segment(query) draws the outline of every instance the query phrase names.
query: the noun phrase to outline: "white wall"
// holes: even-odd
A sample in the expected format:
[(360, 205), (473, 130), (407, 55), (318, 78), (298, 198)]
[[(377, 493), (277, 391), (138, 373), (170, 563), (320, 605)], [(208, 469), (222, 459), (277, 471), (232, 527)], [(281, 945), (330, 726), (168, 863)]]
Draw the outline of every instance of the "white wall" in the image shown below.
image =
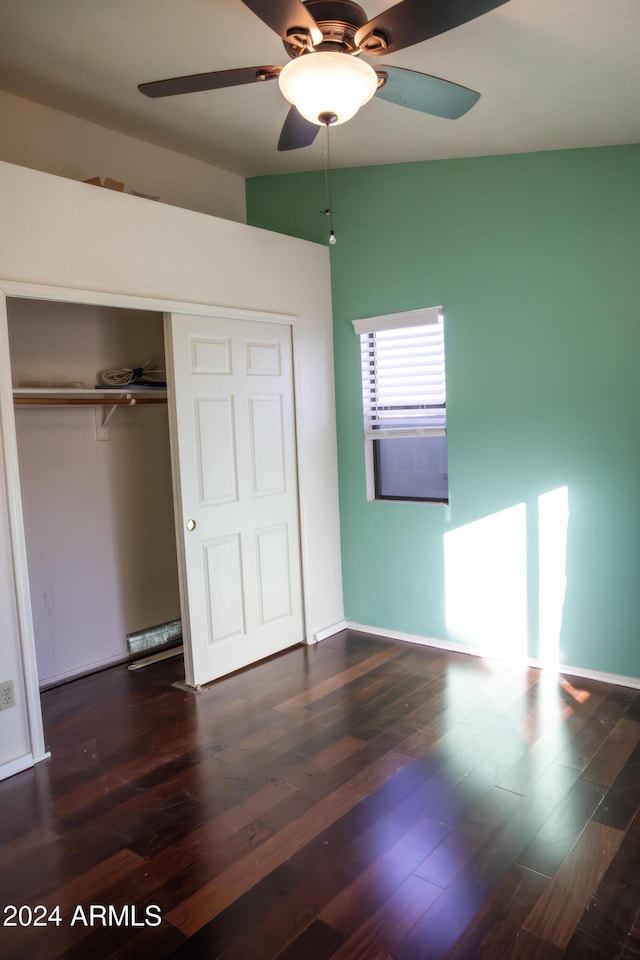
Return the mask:
[(0, 90), (0, 159), (12, 163), (81, 181), (95, 176), (108, 177), (124, 183), (126, 189), (160, 197), (161, 202), (241, 222), (246, 222), (245, 185), (242, 177), (205, 163), (7, 93)]
[[(126, 634), (180, 617), (167, 410), (166, 404), (117, 409), (108, 424), (108, 439), (96, 439), (95, 415), (101, 418), (105, 408), (17, 406), (15, 411), (22, 499), (39, 678), (41, 683), (53, 682), (121, 659), (127, 655)], [(69, 304), (16, 298), (7, 302), (13, 385), (20, 386), (35, 382), (80, 382), (93, 388), (101, 370), (142, 365), (152, 355), (164, 365), (163, 315), (82, 304)]]
[[(294, 343), (302, 549), (305, 587), (305, 625), (308, 639), (343, 620), (342, 604), (329, 261), (325, 247), (251, 227), (96, 188), (0, 162), (0, 288), (14, 296), (21, 288), (19, 282), (102, 292), (102, 296), (135, 295), (145, 298), (146, 309), (162, 309), (171, 300), (171, 309), (189, 311), (189, 304), (209, 305), (295, 316)], [(20, 656), (12, 588), (4, 583), (0, 593), (1, 655), (9, 670), (14, 669)], [(25, 748), (24, 730), (15, 730), (20, 710), (0, 712), (0, 763), (7, 762)], [(13, 470), (11, 390), (4, 377), (0, 390), (0, 412), (4, 429), (5, 469)], [(10, 575), (7, 543), (12, 541), (4, 503), (0, 502), (0, 572)], [(7, 358), (0, 355), (0, 370), (6, 370)], [(58, 295), (62, 299), (73, 299), (64, 288)], [(1, 339), (0, 351), (8, 349)], [(31, 684), (25, 693), (34, 695)]]

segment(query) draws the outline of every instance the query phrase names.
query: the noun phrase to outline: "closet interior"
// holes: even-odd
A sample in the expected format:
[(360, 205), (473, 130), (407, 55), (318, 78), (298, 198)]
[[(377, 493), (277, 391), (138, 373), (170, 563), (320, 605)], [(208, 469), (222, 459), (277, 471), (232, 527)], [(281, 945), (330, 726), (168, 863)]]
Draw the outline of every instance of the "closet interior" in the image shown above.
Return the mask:
[(166, 387), (131, 385), (108, 389), (100, 378), (103, 373), (149, 366), (162, 372), (165, 362), (162, 314), (110, 307), (9, 297), (7, 308), (21, 491), (39, 679), (42, 688), (123, 660), (128, 656), (127, 635), (180, 618), (180, 610)]

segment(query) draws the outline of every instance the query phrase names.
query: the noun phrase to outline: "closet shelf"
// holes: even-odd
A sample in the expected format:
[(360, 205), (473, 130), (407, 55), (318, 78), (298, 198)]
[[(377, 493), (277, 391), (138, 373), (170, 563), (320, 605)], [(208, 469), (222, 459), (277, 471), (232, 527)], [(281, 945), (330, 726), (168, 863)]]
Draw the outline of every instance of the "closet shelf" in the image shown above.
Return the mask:
[(148, 388), (134, 387), (114, 389), (64, 388), (52, 388), (42, 387), (32, 388), (22, 387), (13, 389), (14, 402), (19, 403), (25, 402), (45, 404), (52, 403), (67, 403), (71, 404), (80, 403), (99, 405), (109, 405), (121, 403), (129, 405), (146, 402), (166, 402), (167, 395), (166, 390), (155, 388)]
[(49, 406), (78, 406), (109, 407), (109, 410), (104, 412), (101, 426), (106, 427), (116, 409), (121, 406), (130, 406), (167, 403), (167, 391), (156, 388), (146, 389), (139, 387), (124, 389), (110, 389), (106, 390), (81, 388), (22, 388), (13, 389), (14, 405)]

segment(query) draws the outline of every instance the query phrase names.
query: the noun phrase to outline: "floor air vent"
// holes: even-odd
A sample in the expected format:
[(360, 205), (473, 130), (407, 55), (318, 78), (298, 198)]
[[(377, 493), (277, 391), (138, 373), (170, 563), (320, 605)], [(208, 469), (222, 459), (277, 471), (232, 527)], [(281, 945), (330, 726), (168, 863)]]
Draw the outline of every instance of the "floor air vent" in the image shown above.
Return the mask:
[(171, 656), (172, 649), (181, 646), (182, 636), (182, 627), (180, 618), (140, 630), (127, 635), (127, 643), (130, 656), (144, 656), (145, 660), (130, 665), (130, 669), (135, 669), (138, 665), (142, 665), (146, 662), (150, 662), (153, 655), (166, 653)]

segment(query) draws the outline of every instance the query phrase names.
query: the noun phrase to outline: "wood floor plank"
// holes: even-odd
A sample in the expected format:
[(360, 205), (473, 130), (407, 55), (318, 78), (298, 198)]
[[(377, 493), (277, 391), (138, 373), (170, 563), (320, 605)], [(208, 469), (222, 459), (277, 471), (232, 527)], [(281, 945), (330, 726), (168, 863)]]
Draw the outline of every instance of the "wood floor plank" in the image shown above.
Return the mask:
[[(339, 935), (339, 943), (345, 943), (352, 938), (356, 930), (364, 925), (385, 903), (413, 872), (423, 857), (436, 847), (446, 833), (446, 828), (426, 817), (420, 819), (417, 824), (395, 843), (388, 852), (355, 878), (351, 884), (334, 897), (320, 914), (320, 919)], [(416, 887), (424, 892), (423, 908), (413, 922), (417, 920), (441, 893), (441, 888), (433, 884)], [(406, 933), (413, 924), (406, 927)]]
[[(397, 667), (397, 660), (389, 660), (366, 673), (316, 700), (304, 709), (306, 715), (312, 714), (338, 717), (344, 713), (345, 708), (351, 709), (359, 705), (365, 706), (376, 697), (389, 695), (407, 676), (403, 671), (387, 669), (391, 666)], [(428, 680), (420, 676), (420, 681), (425, 684), (432, 684), (436, 681), (432, 678)]]
[(574, 767), (581, 771), (589, 764), (622, 717), (623, 713), (622, 707), (616, 702), (607, 697), (596, 709), (581, 729), (562, 752), (557, 756), (557, 762)]
[(2, 815), (0, 819), (0, 848), (32, 832), (49, 825), (50, 817), (48, 803), (43, 804), (41, 800), (42, 796), (41, 783), (48, 801), (49, 795), (39, 770), (34, 770), (32, 774), (14, 776), (2, 782)]
[(369, 741), (400, 721), (423, 703), (431, 688), (431, 681), (419, 676), (402, 678), (391, 690), (392, 697), (386, 697), (386, 703), (380, 702), (375, 711), (367, 711), (368, 715), (358, 724), (353, 729), (353, 735)]
[(15, 884), (22, 874), (27, 874), (27, 884), (33, 883), (33, 875), (37, 870), (42, 869), (42, 862), (46, 862), (48, 852), (54, 849), (59, 842), (59, 836), (49, 827), (41, 825), (7, 843), (1, 848), (2, 866), (0, 873), (0, 903), (7, 903), (10, 894), (15, 895)]
[(98, 896), (113, 883), (121, 878), (129, 875), (145, 861), (128, 849), (123, 849), (116, 854), (52, 891), (43, 901), (44, 905), (51, 908), (56, 905), (60, 905), (64, 912), (77, 903), (84, 902)]
[[(392, 868), (396, 886), (442, 837), (442, 828), (435, 824), (420, 823), (424, 798), (431, 794), (430, 780), (437, 778), (437, 771), (414, 764), (404, 768), (357, 804), (345, 814), (233, 902), (195, 934), (178, 953), (178, 957), (189, 956), (192, 948), (204, 956), (216, 951), (243, 958), (254, 955), (265, 959), (274, 939), (283, 938), (272, 952), (279, 952), (283, 941), (299, 934), (322, 907), (343, 886), (347, 886), (385, 852), (397, 845), (382, 875), (388, 877)], [(378, 866), (373, 872), (374, 877), (381, 872)], [(415, 828), (407, 836), (406, 831), (414, 824)]]
[(97, 792), (92, 803), (73, 813), (63, 816), (54, 816), (52, 823), (56, 831), (62, 834), (77, 830), (81, 826), (92, 827), (99, 831), (117, 832), (123, 824), (146, 815), (160, 804), (179, 794), (187, 792), (194, 777), (198, 777), (202, 761), (206, 758), (206, 753), (197, 748), (189, 753), (169, 760), (159, 768), (104, 795)]
[(554, 944), (546, 941), (526, 930), (521, 930), (518, 935), (512, 951), (509, 955), (509, 960), (560, 960), (564, 955), (563, 949)]
[(594, 815), (596, 821), (621, 830), (626, 830), (640, 805), (640, 743), (634, 749), (611, 785), (598, 809)]
[(326, 960), (334, 955), (341, 942), (340, 934), (321, 920), (315, 919), (295, 940), (287, 945), (282, 951), (277, 954), (277, 960)]
[(562, 956), (568, 960), (621, 960), (623, 953), (623, 948), (616, 948), (607, 943), (594, 940), (579, 930), (576, 930), (567, 948), (562, 952)]
[[(422, 817), (422, 807), (417, 794), (428, 795), (429, 789), (426, 781), (398, 805), (385, 785), (291, 857), (286, 863), (300, 878), (287, 898), (273, 898), (273, 905), (266, 911), (258, 912), (268, 897), (268, 891), (256, 902), (258, 887), (268, 884), (271, 889), (282, 887), (279, 868), (214, 921), (209, 928), (199, 931), (195, 938), (203, 945), (220, 944), (222, 937), (230, 941), (223, 954), (225, 960), (243, 960), (247, 957), (259, 956), (265, 960), (279, 953), (283, 942), (295, 939), (308, 944), (307, 926), (317, 915), (323, 937), (330, 931), (335, 950), (410, 876), (413, 869), (426, 853), (440, 841), (447, 829)], [(409, 789), (398, 782), (395, 789), (399, 791)], [(403, 780), (401, 773), (394, 780)]]
[(258, 758), (264, 749), (275, 749), (280, 740), (293, 732), (297, 732), (306, 719), (305, 712), (301, 709), (298, 714), (291, 712), (285, 715), (278, 713), (274, 710), (269, 712), (259, 711), (263, 724), (253, 724), (246, 733), (242, 730), (228, 730), (220, 736), (220, 730), (214, 741), (215, 746), (211, 752), (220, 763), (228, 763), (231, 757), (236, 756), (238, 751), (243, 750), (249, 762)]
[(640, 960), (640, 941), (634, 937), (629, 937), (620, 955), (619, 960)]
[(249, 708), (259, 707), (260, 711), (272, 710), (275, 715), (279, 714), (277, 708), (282, 702), (306, 691), (310, 684), (318, 684), (350, 669), (383, 649), (379, 643), (374, 643), (368, 648), (351, 644), (343, 645), (338, 651), (322, 644), (301, 648), (297, 661), (288, 669), (282, 671), (281, 664), (291, 660), (290, 654), (282, 654), (270, 662), (274, 668), (269, 675), (266, 670), (267, 664), (257, 673), (250, 669), (228, 678), (222, 678), (205, 689), (205, 693), (213, 695), (207, 702), (215, 716), (215, 700), (221, 687), (231, 685), (237, 695), (245, 699)]
[(182, 732), (163, 743), (163, 751), (148, 752), (120, 766), (106, 770), (93, 779), (66, 793), (52, 804), (52, 810), (60, 816), (68, 816), (85, 809), (92, 804), (97, 797), (102, 797), (154, 771), (172, 761), (192, 751), (194, 747), (205, 746), (210, 742), (209, 738), (195, 730), (191, 730), (187, 733)]
[(365, 957), (369, 960), (388, 960), (390, 953), (437, 898), (440, 894), (440, 888), (411, 874), (374, 914), (365, 921), (333, 955), (333, 960), (361, 960)]
[(636, 816), (634, 822), (623, 838), (602, 879), (579, 920), (578, 929), (582, 942), (588, 940), (610, 950), (614, 944), (621, 949), (629, 937), (637, 936), (637, 927), (640, 917), (640, 817)]
[(156, 712), (164, 715), (167, 733), (177, 726), (178, 732), (187, 734), (197, 728), (197, 722), (189, 695), (168, 690), (135, 712), (133, 720), (115, 704), (92, 709), (89, 722), (74, 718), (71, 732), (67, 722), (51, 739), (51, 749), (55, 750), (60, 735), (67, 748), (60, 752), (60, 759), (65, 755), (67, 764), (58, 763), (53, 770), (50, 785), (52, 794), (59, 798), (109, 770), (131, 760), (138, 760), (159, 751), (161, 735), (153, 719)]
[[(583, 765), (574, 763), (577, 753), (581, 750), (580, 741), (574, 742), (594, 714), (611, 695), (609, 685), (603, 685), (602, 691), (584, 690), (590, 695), (584, 701), (577, 690), (574, 695), (567, 692), (556, 678), (544, 676), (535, 688), (538, 699), (537, 707), (533, 710), (526, 737), (527, 749), (511, 768), (503, 772), (502, 778), (497, 781), (501, 787), (525, 794), (532, 781), (552, 763), (558, 763), (562, 753), (571, 765), (580, 771)], [(618, 703), (618, 715), (622, 714), (625, 708), (624, 703)], [(613, 709), (608, 705), (606, 711)]]
[(144, 859), (149, 860), (182, 838), (187, 836), (207, 822), (208, 816), (206, 807), (187, 792), (181, 792), (164, 800), (142, 816), (129, 821), (121, 826), (117, 833), (126, 847)]
[(85, 937), (89, 931), (80, 918), (76, 925), (71, 924), (76, 910), (94, 902), (101, 903), (101, 896), (114, 882), (133, 873), (144, 861), (129, 850), (123, 850), (108, 859), (58, 888), (40, 901), (48, 914), (58, 906), (62, 920), (61, 925), (47, 926), (45, 937), (42, 929), (32, 925), (18, 928), (14, 930), (5, 926), (0, 926), (0, 956), (7, 960), (14, 955), (28, 956), (42, 960), (51, 960), (65, 954), (72, 945)]
[(517, 858), (519, 864), (548, 877), (553, 875), (583, 830), (601, 801), (605, 791), (605, 787), (578, 779), (567, 794), (557, 805), (532, 840)]
[(569, 943), (580, 917), (608, 867), (623, 838), (622, 832), (602, 824), (590, 821), (570, 852), (561, 864), (545, 891), (523, 924), (523, 928), (541, 939), (564, 949)]
[(625, 713), (625, 718), (631, 720), (638, 722), (640, 722), (640, 691), (624, 691), (631, 694), (631, 699), (629, 704)]
[(307, 706), (331, 693), (363, 675), (371, 672), (377, 666), (391, 659), (397, 652), (393, 649), (384, 649), (342, 672), (306, 689), (301, 693), (278, 704), (277, 709), (285, 712), (291, 709), (296, 709), (301, 706)]
[(486, 842), (474, 855), (466, 868), (457, 875), (396, 950), (393, 960), (423, 960), (424, 956), (434, 960), (445, 956), (472, 921), (513, 864), (518, 854), (530, 841), (559, 800), (567, 791), (571, 783), (575, 782), (576, 772), (560, 766), (557, 771), (552, 769), (540, 778), (527, 796), (514, 795), (517, 804), (503, 822), (487, 838)]
[(250, 862), (245, 859), (236, 864), (219, 877), (207, 884), (169, 913), (167, 919), (188, 936), (192, 934), (218, 913), (319, 833), (408, 762), (406, 756), (395, 754), (387, 754), (333, 792), (321, 808), (312, 808), (263, 844), (252, 856)]
[(215, 817), (200, 828), (164, 849), (125, 879), (104, 892), (112, 903), (119, 905), (144, 898), (161, 906), (164, 916), (185, 899), (191, 896), (205, 884), (220, 876), (234, 864), (252, 857), (260, 846), (273, 837), (274, 833), (257, 821), (252, 820), (241, 826), (228, 831), (227, 824), (221, 825)]
[[(275, 831), (300, 815), (327, 795), (348, 777), (354, 775), (359, 769), (363, 769), (375, 758), (386, 752), (405, 753), (412, 736), (406, 737), (406, 721), (413, 730), (413, 720), (406, 715), (400, 720), (368, 742), (364, 748), (311, 782), (299, 794), (288, 799), (269, 813), (269, 818), (262, 821)], [(357, 724), (362, 714), (356, 710), (353, 715), (352, 723)], [(311, 749), (308, 741), (299, 749), (304, 755)], [(327, 728), (318, 742), (323, 743), (326, 735), (330, 735), (333, 728)], [(454, 774), (449, 780), (455, 784), (460, 778)], [(334, 737), (341, 734), (342, 726), (333, 732)]]
[(553, 764), (524, 797), (516, 794), (517, 806), (475, 854), (465, 870), (459, 873), (396, 950), (393, 960), (423, 960), (424, 955), (433, 960), (444, 957), (475, 917), (515, 861), (519, 852), (527, 845), (560, 800), (565, 795), (576, 778), (576, 771)]
[(465, 874), (460, 874), (457, 879), (444, 890), (431, 906), (415, 924), (406, 937), (394, 948), (393, 955), (394, 960), (441, 960), (452, 947), (475, 917), (489, 892), (485, 885), (474, 878), (468, 879)]
[[(493, 757), (508, 769), (514, 762), (526, 752), (527, 746), (520, 735), (511, 733), (508, 725), (504, 723), (504, 719), (498, 719), (474, 731), (458, 752), (454, 753), (446, 763), (447, 769), (456, 770), (466, 775), (472, 772), (481, 764)], [(496, 779), (500, 776), (496, 769)]]
[(365, 740), (347, 735), (336, 739), (310, 758), (294, 751), (282, 753), (276, 749), (263, 749), (259, 761), (253, 753), (249, 754), (242, 748), (225, 750), (223, 760), (220, 754), (216, 754), (216, 762), (225, 764), (230, 772), (236, 775), (249, 777), (258, 772), (264, 772), (265, 776), (281, 778), (299, 787), (306, 787), (316, 778), (324, 775), (333, 768), (342, 763), (365, 747)]
[(43, 841), (26, 846), (15, 844), (13, 852), (6, 856), (3, 849), (0, 855), (0, 904), (12, 902), (27, 903), (42, 902), (51, 892), (64, 886), (75, 878), (96, 867), (120, 853), (123, 848), (123, 841), (115, 835), (101, 833), (91, 829), (82, 828), (70, 835), (60, 836), (48, 828), (41, 828), (38, 832)]
[(627, 719), (623, 717), (616, 725), (602, 744), (582, 773), (582, 778), (606, 786), (610, 786), (622, 769), (633, 751), (640, 742), (640, 722)]
[(270, 784), (279, 784), (277, 800), (282, 800), (300, 788), (281, 776), (276, 775), (275, 771), (264, 772), (262, 768), (254, 770), (248, 767), (238, 770), (218, 760), (218, 755), (214, 754), (199, 764), (197, 777), (192, 777), (186, 786), (191, 795), (206, 805), (210, 811), (221, 811), (240, 804)]
[[(107, 957), (111, 960), (145, 960), (149, 958), (156, 960), (170, 956), (185, 939), (184, 935), (166, 921), (156, 927), (145, 927), (142, 931), (132, 935), (130, 928), (120, 928), (121, 938), (115, 938), (113, 928), (99, 928), (66, 953), (64, 960), (85, 960), (89, 957), (100, 958)], [(116, 939), (122, 940), (119, 944)]]
[(493, 786), (470, 808), (469, 812), (447, 836), (442, 842), (415, 870), (415, 874), (442, 888), (447, 887), (455, 878), (472, 860), (502, 822), (514, 812), (521, 799), (518, 795), (513, 794)]
[(524, 920), (544, 891), (549, 880), (545, 877), (516, 863), (507, 873), (478, 913), (463, 935), (446, 955), (446, 960), (497, 960), (508, 956)]
[[(253, 752), (249, 751), (244, 758), (246, 765), (262, 763), (264, 746), (268, 743), (270, 750), (282, 756), (294, 752), (297, 756), (310, 758), (342, 736), (353, 734), (356, 723), (375, 711), (394, 697), (393, 689), (396, 685), (396, 680), (391, 683), (384, 677), (363, 678), (364, 684), (358, 686), (357, 692), (352, 692), (346, 703), (341, 702), (317, 715), (311, 714), (304, 708), (297, 714), (286, 713), (281, 715), (287, 726), (284, 730), (273, 730), (270, 737)], [(245, 746), (245, 740), (236, 741), (228, 748), (233, 752), (236, 748)], [(224, 750), (218, 757), (224, 762), (226, 754)], [(293, 724), (288, 723), (292, 714), (295, 718)]]
[[(262, 791), (248, 798), (242, 810), (233, 808), (169, 846), (149, 861), (136, 859), (138, 866), (123, 876), (106, 878), (101, 896), (119, 910), (125, 905), (134, 902), (160, 904), (164, 913), (198, 888), (203, 881), (219, 874), (234, 861), (248, 854), (250, 850), (271, 835), (270, 831), (250, 819), (251, 811), (265, 808), (278, 797), (279, 792), (275, 785), (267, 784)], [(117, 938), (124, 942), (134, 931), (117, 933)], [(65, 958), (72, 948), (72, 940), (66, 940)], [(76, 942), (84, 931), (78, 929), (74, 938)], [(99, 946), (102, 938), (96, 933), (94, 939)]]

